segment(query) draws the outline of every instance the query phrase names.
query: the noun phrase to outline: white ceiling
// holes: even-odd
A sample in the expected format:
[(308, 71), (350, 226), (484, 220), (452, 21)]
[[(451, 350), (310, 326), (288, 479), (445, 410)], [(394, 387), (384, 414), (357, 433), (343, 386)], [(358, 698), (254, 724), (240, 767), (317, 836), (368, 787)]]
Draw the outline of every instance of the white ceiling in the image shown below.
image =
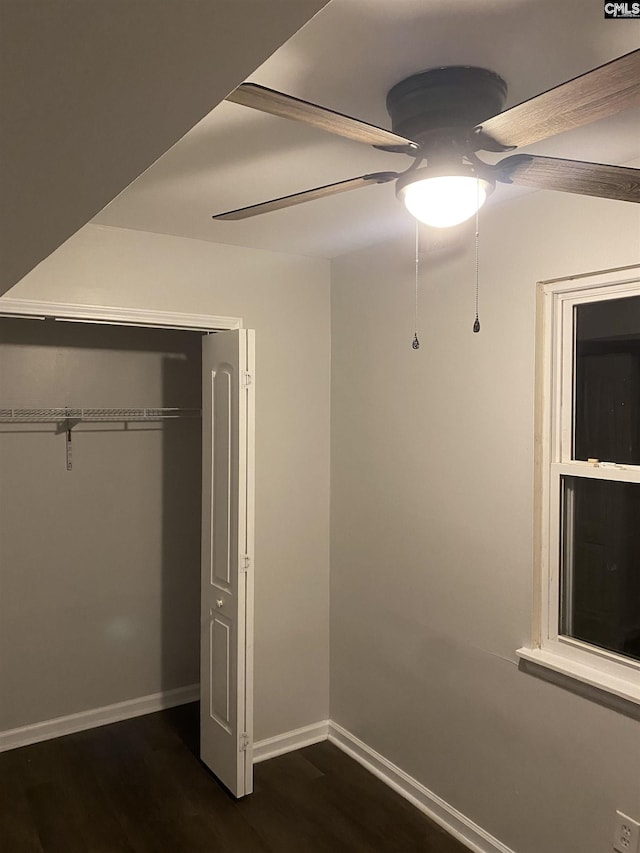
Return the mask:
[[(508, 107), (636, 48), (640, 42), (640, 20), (604, 20), (602, 0), (333, 0), (250, 77), (253, 81), (385, 127), (391, 126), (385, 108), (385, 93), (402, 78), (429, 67), (454, 64), (477, 65), (496, 71), (509, 83)], [(395, 198), (393, 184), (380, 185), (238, 222), (212, 222), (212, 214), (370, 172), (403, 169), (411, 162), (403, 155), (392, 155), (295, 123), (224, 101), (92, 221), (103, 224), (291, 253), (331, 257), (411, 230), (413, 221)], [(640, 157), (640, 110), (635, 109), (585, 128), (557, 136), (522, 151), (617, 164), (629, 163)], [(500, 184), (490, 203), (505, 203), (524, 191)]]

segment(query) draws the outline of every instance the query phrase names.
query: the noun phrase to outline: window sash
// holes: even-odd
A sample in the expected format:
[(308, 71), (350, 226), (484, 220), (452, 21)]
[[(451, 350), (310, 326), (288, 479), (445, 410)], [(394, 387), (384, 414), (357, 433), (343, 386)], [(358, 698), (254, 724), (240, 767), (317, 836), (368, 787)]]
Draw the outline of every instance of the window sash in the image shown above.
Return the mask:
[(634, 470), (617, 472), (618, 476), (605, 476), (603, 472), (609, 472), (614, 469), (600, 469), (589, 464), (576, 463), (552, 463), (549, 485), (550, 491), (549, 511), (550, 515), (549, 523), (550, 535), (548, 553), (548, 582), (545, 587), (547, 593), (543, 611), (544, 617), (541, 645), (554, 647), (556, 651), (562, 650), (578, 661), (583, 661), (586, 654), (603, 660), (611, 664), (617, 664), (640, 674), (640, 662), (562, 634), (560, 632), (560, 606), (562, 559), (562, 477), (567, 476), (623, 482), (640, 483), (640, 466), (634, 466)]
[(554, 445), (553, 461), (572, 462), (573, 458), (575, 421), (574, 410), (576, 395), (575, 383), (577, 372), (574, 368), (574, 362), (576, 346), (575, 310), (576, 306), (601, 301), (608, 301), (625, 296), (640, 295), (639, 285), (637, 280), (603, 288), (595, 288), (589, 293), (559, 297), (558, 340), (558, 363), (556, 369), (558, 373), (556, 411), (560, 413), (559, 421), (560, 425), (559, 434)]

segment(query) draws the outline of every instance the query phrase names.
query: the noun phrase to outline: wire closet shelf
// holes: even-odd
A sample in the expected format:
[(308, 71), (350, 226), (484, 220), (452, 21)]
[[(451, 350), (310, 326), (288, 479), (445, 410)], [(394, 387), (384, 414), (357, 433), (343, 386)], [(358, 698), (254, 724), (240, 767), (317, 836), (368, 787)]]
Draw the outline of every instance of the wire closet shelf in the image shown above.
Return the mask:
[(156, 408), (67, 408), (11, 408), (0, 409), (0, 423), (11, 423), (58, 422), (64, 421), (89, 422), (155, 421), (178, 418), (199, 418), (201, 414), (201, 409), (172, 407)]

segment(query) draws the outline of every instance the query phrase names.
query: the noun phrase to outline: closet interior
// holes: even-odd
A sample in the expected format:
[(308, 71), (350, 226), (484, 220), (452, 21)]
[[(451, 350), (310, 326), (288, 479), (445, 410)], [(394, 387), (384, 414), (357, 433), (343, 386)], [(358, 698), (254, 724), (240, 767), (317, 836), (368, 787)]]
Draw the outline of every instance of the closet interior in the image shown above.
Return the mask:
[(201, 459), (201, 334), (197, 332), (0, 317), (0, 732), (191, 685), (199, 681)]

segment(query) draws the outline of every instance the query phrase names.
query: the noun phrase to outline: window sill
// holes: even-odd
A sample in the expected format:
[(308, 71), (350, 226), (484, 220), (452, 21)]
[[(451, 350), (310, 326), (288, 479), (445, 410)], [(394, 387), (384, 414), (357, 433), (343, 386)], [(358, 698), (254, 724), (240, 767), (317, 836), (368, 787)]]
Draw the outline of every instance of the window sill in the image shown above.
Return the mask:
[(538, 648), (531, 649), (522, 647), (516, 651), (518, 658), (526, 664), (534, 664), (536, 668), (535, 674), (571, 689), (577, 681), (586, 688), (582, 692), (590, 698), (602, 700), (601, 693), (607, 694), (640, 707), (640, 679), (632, 675), (627, 679), (603, 671), (596, 667), (577, 662), (551, 650)]

